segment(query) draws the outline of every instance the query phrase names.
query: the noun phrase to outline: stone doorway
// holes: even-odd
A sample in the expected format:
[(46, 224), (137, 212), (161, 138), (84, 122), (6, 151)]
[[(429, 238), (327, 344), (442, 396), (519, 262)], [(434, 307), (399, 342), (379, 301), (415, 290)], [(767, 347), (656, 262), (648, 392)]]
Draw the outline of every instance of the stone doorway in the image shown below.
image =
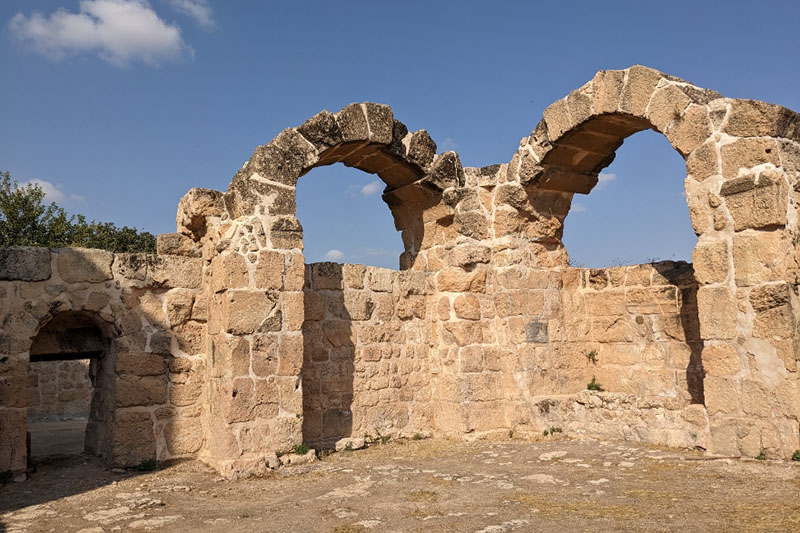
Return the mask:
[(44, 326), (35, 337), (31, 346), (28, 373), (28, 408), (27, 413), (28, 459), (36, 459), (56, 455), (76, 455), (85, 452), (105, 457), (113, 406), (112, 400), (113, 366), (110, 362), (112, 346), (93, 317), (83, 313), (68, 312), (57, 315)]

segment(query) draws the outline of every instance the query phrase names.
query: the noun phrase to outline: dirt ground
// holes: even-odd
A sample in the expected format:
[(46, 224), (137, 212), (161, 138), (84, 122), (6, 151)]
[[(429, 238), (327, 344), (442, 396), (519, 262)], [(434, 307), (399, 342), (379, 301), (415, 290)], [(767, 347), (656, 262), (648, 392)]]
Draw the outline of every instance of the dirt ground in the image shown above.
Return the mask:
[(137, 530), (235, 532), (290, 532), (446, 531), (494, 533), (533, 531), (800, 531), (800, 463), (726, 459), (709, 460), (698, 453), (661, 449), (636, 444), (565, 439), (539, 442), (501, 440), (466, 443), (435, 440), (392, 442), (357, 451), (332, 454), (310, 464), (285, 467), (266, 477), (226, 482), (200, 463), (186, 462), (149, 472), (114, 473), (103, 469), (97, 459), (79, 456), (42, 461), (27, 481), (0, 486), (0, 532), (89, 532)]

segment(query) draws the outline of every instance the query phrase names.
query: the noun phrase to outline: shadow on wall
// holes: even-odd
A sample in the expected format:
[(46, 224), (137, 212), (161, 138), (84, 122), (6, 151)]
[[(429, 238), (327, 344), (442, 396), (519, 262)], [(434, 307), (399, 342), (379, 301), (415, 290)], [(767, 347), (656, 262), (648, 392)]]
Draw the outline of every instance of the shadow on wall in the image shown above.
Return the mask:
[(703, 346), (703, 342), (700, 336), (700, 326), (697, 299), (698, 284), (694, 276), (694, 270), (691, 263), (665, 261), (653, 264), (654, 269), (671, 284), (675, 286), (680, 292), (680, 318), (686, 344), (690, 350), (690, 356), (686, 371), (686, 381), (692, 404), (705, 404), (703, 379), (705, 375), (701, 357)]
[[(355, 344), (356, 338), (351, 316), (345, 301), (343, 265), (329, 262), (306, 265), (306, 281), (304, 287), (305, 320), (303, 325), (304, 345), (304, 358), (302, 372), (303, 394), (303, 440), (310, 446), (320, 448), (332, 448), (339, 439), (351, 436), (353, 426), (353, 413)], [(368, 315), (373, 309), (365, 309)]]

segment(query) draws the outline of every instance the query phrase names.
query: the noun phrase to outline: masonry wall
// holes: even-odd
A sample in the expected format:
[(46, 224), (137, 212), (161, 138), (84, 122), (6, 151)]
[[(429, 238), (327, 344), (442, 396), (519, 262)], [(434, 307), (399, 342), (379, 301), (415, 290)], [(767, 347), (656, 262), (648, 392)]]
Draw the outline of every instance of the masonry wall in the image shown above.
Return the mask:
[(416, 433), (429, 434), (432, 422), (431, 394), (429, 379), (429, 327), (426, 318), (426, 278), (422, 272), (402, 272), (360, 265), (319, 263), (306, 266), (304, 339), (303, 384), (303, 440), (314, 447), (332, 447), (340, 439), (412, 436)]
[[(201, 382), (204, 354), (205, 304), (199, 290), (203, 265), (197, 259), (133, 254), (115, 255), (105, 251), (70, 248), (51, 250), (40, 248), (1, 248), (0, 253), (0, 430), (0, 469), (22, 470), (26, 463), (26, 421), (28, 414), (39, 413), (57, 399), (64, 411), (73, 410), (66, 398), (70, 384), (80, 384), (82, 411), (88, 392), (80, 361), (29, 364), (30, 350), (39, 333), (49, 324), (66, 316), (78, 316), (93, 323), (102, 334), (104, 347), (97, 366), (87, 429), (89, 451), (103, 457), (110, 465), (135, 466), (142, 460), (193, 456), (204, 443), (204, 431), (199, 417), (203, 411)], [(58, 369), (56, 386), (44, 368)]]
[(27, 406), (28, 410), (28, 420), (46, 419), (62, 417), (88, 418), (93, 389), (89, 374), (89, 360), (51, 361), (31, 363), (28, 372)]

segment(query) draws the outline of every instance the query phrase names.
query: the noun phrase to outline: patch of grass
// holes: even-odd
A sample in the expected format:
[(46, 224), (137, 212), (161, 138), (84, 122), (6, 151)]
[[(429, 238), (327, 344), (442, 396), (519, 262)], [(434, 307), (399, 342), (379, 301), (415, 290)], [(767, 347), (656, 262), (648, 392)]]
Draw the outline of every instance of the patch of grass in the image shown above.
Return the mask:
[(419, 433), (415, 433), (412, 438), (414, 440), (422, 440), (425, 438)]
[(303, 444), (299, 444), (294, 446), (293, 450), (292, 450), (294, 454), (299, 455), (305, 455), (309, 452), (309, 448), (307, 445)]
[(360, 524), (353, 524), (351, 525), (343, 525), (337, 526), (333, 529), (333, 533), (362, 533), (367, 531), (366, 527)]
[(348, 442), (344, 448), (344, 451), (348, 452), (352, 452), (353, 450), (352, 443), (350, 443)]
[(12, 471), (8, 470), (4, 471), (0, 471), (0, 485), (4, 485), (10, 483), (13, 479), (14, 475)]
[(434, 491), (419, 489), (410, 492), (407, 498), (409, 500), (407, 501), (418, 502), (435, 501), (438, 497), (437, 493)]
[(154, 459), (146, 459), (142, 461), (135, 467), (137, 471), (155, 471), (158, 467), (158, 462)]
[(543, 433), (544, 436), (553, 435), (557, 433), (563, 433), (563, 432), (562, 428), (558, 427), (552, 426), (549, 428), (544, 430)]
[(766, 460), (767, 458), (767, 456), (765, 450), (762, 449), (759, 454), (755, 457), (755, 459), (760, 460)]
[(588, 360), (593, 364), (597, 364), (598, 359), (597, 358), (597, 351), (593, 349), (593, 350), (590, 351), (585, 355)]
[(795, 450), (791, 458), (792, 461), (795, 461), (800, 462), (800, 450)]
[(596, 377), (593, 376), (592, 380), (587, 385), (587, 390), (596, 391), (600, 392), (604, 390), (600, 384), (596, 381)]

